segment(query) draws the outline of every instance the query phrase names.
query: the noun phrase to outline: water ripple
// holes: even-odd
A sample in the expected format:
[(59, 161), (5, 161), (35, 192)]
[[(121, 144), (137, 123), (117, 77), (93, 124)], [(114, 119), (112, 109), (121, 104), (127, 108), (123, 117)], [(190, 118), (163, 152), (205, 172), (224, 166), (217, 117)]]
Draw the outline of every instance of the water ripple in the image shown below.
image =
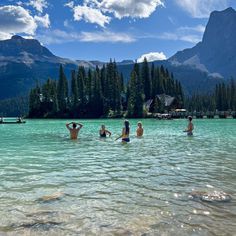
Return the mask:
[[(113, 140), (120, 132), (122, 121), (118, 120), (85, 120), (79, 141), (72, 141), (68, 139), (68, 134), (63, 120), (28, 120), (26, 124), (20, 127), (0, 126), (0, 211), (0, 234), (15, 235), (70, 235), (173, 235), (178, 231), (178, 235), (232, 235), (236, 230), (235, 220), (236, 216), (236, 174), (236, 120), (195, 120), (195, 137), (187, 137), (181, 131), (186, 125), (186, 121), (182, 120), (167, 121), (143, 120), (145, 131), (145, 137), (141, 139), (135, 139), (134, 132), (137, 120), (131, 120), (131, 143), (124, 145)], [(217, 191), (223, 191), (230, 195), (232, 200), (226, 203), (211, 203), (198, 200), (193, 200), (188, 196), (195, 191), (210, 193)], [(97, 137), (97, 131), (101, 123), (105, 123), (115, 136), (103, 141)]]

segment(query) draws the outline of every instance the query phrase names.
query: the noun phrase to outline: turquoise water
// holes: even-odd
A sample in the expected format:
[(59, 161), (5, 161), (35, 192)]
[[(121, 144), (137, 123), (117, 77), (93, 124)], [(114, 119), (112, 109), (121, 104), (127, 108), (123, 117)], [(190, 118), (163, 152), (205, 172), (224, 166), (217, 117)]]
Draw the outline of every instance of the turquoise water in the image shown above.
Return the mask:
[[(194, 120), (195, 130), (193, 137), (188, 137), (181, 131), (188, 125), (186, 120), (159, 121), (155, 120), (143, 120), (145, 135), (141, 140), (134, 137), (137, 120), (131, 120), (131, 143), (125, 145), (113, 140), (121, 133), (122, 120), (87, 120), (81, 121), (84, 125), (78, 141), (71, 141), (64, 120), (27, 120), (27, 124), (13, 125), (0, 125), (0, 235), (222, 235), (236, 235), (236, 120), (231, 119), (223, 120)], [(193, 191), (205, 191), (210, 193), (216, 191), (223, 191), (233, 197), (230, 202), (214, 203), (204, 202), (198, 199), (190, 199), (189, 194)], [(108, 129), (113, 133), (112, 138), (102, 140), (98, 138), (98, 130), (101, 123), (106, 123)], [(53, 197), (50, 202), (42, 198), (46, 195)]]

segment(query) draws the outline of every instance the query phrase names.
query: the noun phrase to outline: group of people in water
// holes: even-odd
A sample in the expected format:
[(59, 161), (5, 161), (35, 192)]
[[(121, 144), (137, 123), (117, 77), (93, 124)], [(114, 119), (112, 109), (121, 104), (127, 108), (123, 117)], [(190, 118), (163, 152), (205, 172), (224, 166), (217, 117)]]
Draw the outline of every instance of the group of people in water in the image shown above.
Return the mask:
[[(68, 123), (67, 122), (66, 126), (70, 133), (70, 138), (73, 139), (77, 139), (80, 129), (84, 126), (80, 123), (72, 122)], [(122, 143), (126, 143), (130, 142), (130, 136), (129, 138), (130, 132), (130, 124), (128, 120), (126, 120), (124, 121), (124, 125), (121, 135), (115, 140), (121, 139), (122, 141)], [(102, 126), (101, 124), (101, 129), (99, 131), (99, 136), (102, 138), (106, 138), (108, 135), (109, 137), (113, 134), (108, 130), (107, 130), (104, 124)], [(186, 131), (188, 136), (192, 136), (194, 127), (192, 122), (192, 118), (190, 115), (188, 118), (189, 122), (187, 127), (184, 131), (185, 133)], [(142, 137), (144, 133), (143, 125), (142, 124), (140, 120), (137, 124), (136, 135), (138, 137)]]
[[(72, 122), (66, 124), (67, 129), (70, 131), (70, 138), (73, 139), (77, 139), (80, 129), (84, 126), (80, 123)], [(115, 140), (121, 139), (123, 143), (127, 143), (130, 142), (130, 137), (129, 139), (130, 131), (130, 124), (128, 120), (125, 120), (124, 122), (124, 126), (122, 130), (122, 134)], [(104, 124), (100, 127), (99, 134), (100, 138), (105, 138), (109, 136), (109, 137), (113, 134), (108, 130), (107, 130)], [(143, 124), (139, 121), (137, 125), (137, 128), (136, 133), (137, 137), (142, 137), (144, 132), (142, 125)]]

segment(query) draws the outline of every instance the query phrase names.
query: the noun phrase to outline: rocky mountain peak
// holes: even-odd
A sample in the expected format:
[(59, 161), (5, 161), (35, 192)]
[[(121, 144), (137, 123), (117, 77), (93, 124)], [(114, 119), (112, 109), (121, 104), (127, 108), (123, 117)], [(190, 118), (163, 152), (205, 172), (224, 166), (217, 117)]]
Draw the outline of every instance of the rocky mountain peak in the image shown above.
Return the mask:
[(198, 43), (195, 47), (178, 52), (172, 57), (168, 60), (177, 64), (187, 64), (195, 67), (196, 68), (203, 68), (211, 74), (214, 73), (226, 78), (236, 77), (236, 15), (236, 11), (231, 7), (221, 11), (215, 11), (211, 13), (210, 17), (205, 30), (202, 41)]
[(22, 54), (26, 54), (26, 53), (34, 56), (47, 57), (55, 57), (49, 50), (40, 44), (38, 40), (34, 39), (26, 39), (20, 36), (16, 35), (13, 35), (11, 39), (0, 41), (0, 56), (5, 57), (16, 57)]

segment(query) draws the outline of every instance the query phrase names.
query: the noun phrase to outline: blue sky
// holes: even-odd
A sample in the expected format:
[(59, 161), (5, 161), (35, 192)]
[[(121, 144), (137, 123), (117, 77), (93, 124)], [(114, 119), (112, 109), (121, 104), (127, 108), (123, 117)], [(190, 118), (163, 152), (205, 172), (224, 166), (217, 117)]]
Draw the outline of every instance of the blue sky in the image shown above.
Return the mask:
[(171, 56), (179, 50), (191, 47), (201, 40), (206, 25), (211, 11), (216, 10), (222, 10), (228, 7), (232, 7), (236, 10), (236, 0), (117, 0), (76, 0), (72, 1), (68, 0), (1, 0), (0, 5), (0, 41), (9, 38), (15, 34), (21, 35), (27, 38), (36, 38), (56, 55), (63, 57), (76, 59), (108, 61), (111, 57), (119, 61), (126, 59), (140, 59), (145, 54), (150, 61), (154, 60), (167, 58)]

